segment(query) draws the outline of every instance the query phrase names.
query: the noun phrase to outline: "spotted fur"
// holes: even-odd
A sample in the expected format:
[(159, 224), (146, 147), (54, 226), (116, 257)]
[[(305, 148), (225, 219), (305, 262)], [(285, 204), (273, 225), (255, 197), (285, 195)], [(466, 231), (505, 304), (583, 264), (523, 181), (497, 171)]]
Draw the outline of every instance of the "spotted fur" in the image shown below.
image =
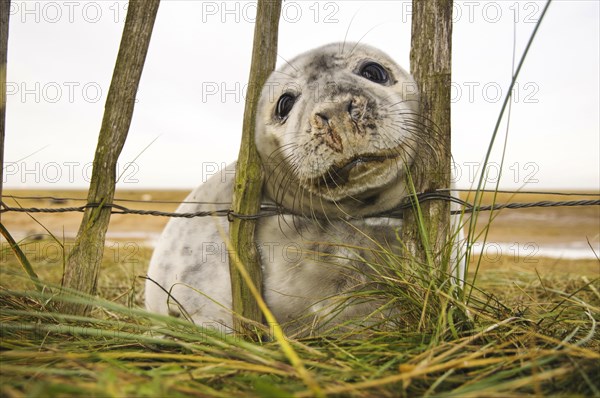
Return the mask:
[[(263, 190), (264, 202), (272, 202), (297, 214), (262, 218), (257, 223), (257, 242), (264, 272), (263, 291), (267, 304), (289, 334), (308, 335), (348, 321), (364, 319), (382, 304), (376, 301), (357, 300), (353, 293), (374, 288), (375, 281), (369, 277), (371, 263), (381, 248), (398, 251), (397, 231), (402, 225), (398, 219), (364, 217), (395, 207), (408, 192), (405, 183), (406, 172), (416, 156), (430, 156), (431, 143), (424, 144), (417, 112), (416, 86), (411, 76), (384, 53), (367, 45), (337, 42), (300, 55), (271, 74), (263, 89), (256, 117), (256, 143), (263, 165), (265, 180)], [(232, 324), (230, 278), (227, 252), (224, 240), (228, 233), (227, 218), (171, 219), (154, 252), (148, 273), (150, 279), (146, 285), (146, 305), (149, 310), (165, 314), (190, 317), (194, 322), (205, 326), (230, 328)], [(232, 196), (233, 182), (231, 176), (216, 175), (191, 193), (186, 202), (229, 202)], [(365, 64), (375, 62), (386, 71), (384, 83), (371, 81), (360, 72)], [(288, 114), (278, 114), (278, 101), (284, 93), (293, 96), (295, 102)], [(179, 212), (210, 210), (215, 206), (200, 204), (181, 204)], [(385, 318), (386, 312), (376, 315)]]

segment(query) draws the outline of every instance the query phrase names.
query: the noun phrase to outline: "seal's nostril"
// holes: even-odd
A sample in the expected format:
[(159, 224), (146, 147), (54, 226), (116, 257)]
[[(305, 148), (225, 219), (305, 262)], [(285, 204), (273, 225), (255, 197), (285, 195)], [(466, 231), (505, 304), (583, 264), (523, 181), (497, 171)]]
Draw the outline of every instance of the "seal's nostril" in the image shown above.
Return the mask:
[(321, 119), (324, 123), (328, 123), (329, 119), (329, 118), (321, 113), (316, 113), (315, 116)]
[(356, 122), (364, 118), (365, 112), (364, 106), (364, 102), (359, 98), (352, 98), (348, 103), (346, 110), (349, 115), (354, 122)]
[(320, 129), (324, 129), (329, 128), (329, 118), (322, 113), (315, 113), (311, 120), (311, 123), (314, 128)]

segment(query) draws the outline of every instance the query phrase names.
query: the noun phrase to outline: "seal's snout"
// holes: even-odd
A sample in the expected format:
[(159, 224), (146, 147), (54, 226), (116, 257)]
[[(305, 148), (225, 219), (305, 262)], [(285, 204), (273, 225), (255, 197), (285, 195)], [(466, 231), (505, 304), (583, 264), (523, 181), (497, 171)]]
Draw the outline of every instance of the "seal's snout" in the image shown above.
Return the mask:
[(313, 134), (318, 137), (333, 151), (337, 153), (342, 153), (344, 149), (343, 143), (339, 131), (340, 125), (339, 120), (333, 121), (330, 122), (330, 117), (336, 117), (319, 112), (315, 112), (310, 119), (310, 123), (312, 128)]
[(357, 95), (333, 98), (315, 106), (309, 121), (314, 136), (320, 138), (329, 148), (338, 153), (343, 153), (345, 143), (352, 146), (361, 145), (357, 140), (366, 135), (366, 123), (368, 119), (367, 110), (367, 105), (368, 101), (365, 97)]
[(342, 96), (337, 96), (329, 97), (320, 101), (321, 102), (314, 107), (313, 115), (327, 121), (335, 117), (349, 118), (355, 122), (361, 122), (366, 116), (368, 99), (361, 95)]

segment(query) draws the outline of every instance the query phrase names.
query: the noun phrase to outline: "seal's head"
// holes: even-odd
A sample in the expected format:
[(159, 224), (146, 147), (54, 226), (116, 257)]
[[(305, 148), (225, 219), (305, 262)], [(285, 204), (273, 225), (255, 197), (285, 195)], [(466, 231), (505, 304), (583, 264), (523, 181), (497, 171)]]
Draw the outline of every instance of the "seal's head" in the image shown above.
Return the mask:
[(256, 142), (265, 172), (265, 186), (267, 197), (286, 208), (302, 214), (324, 214), (328, 216), (364, 216), (386, 210), (396, 205), (406, 193), (405, 172), (413, 162), (418, 147), (417, 88), (411, 76), (384, 53), (367, 45), (351, 43), (336, 43), (321, 47), (300, 55), (272, 73), (263, 88), (257, 114)]

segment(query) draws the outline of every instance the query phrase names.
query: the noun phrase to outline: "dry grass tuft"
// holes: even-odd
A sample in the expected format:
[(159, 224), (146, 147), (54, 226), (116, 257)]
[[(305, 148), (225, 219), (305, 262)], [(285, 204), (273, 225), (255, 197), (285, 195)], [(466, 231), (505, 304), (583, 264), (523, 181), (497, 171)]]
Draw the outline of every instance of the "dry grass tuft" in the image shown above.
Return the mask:
[[(509, 261), (482, 265), (473, 295), (465, 302), (440, 274), (430, 279), (431, 271), (416, 264), (404, 265), (388, 253), (380, 265), (388, 281), (371, 294), (379, 300), (402, 304), (403, 311), (391, 320), (393, 328), (364, 328), (359, 335), (347, 334), (291, 342), (307, 369), (325, 394), (334, 396), (381, 397), (445, 396), (476, 397), (548, 395), (581, 396), (600, 396), (600, 336), (597, 325), (600, 315), (600, 280), (576, 272), (539, 274), (545, 260), (534, 267)], [(67, 316), (53, 311), (53, 303), (59, 298), (49, 293), (35, 291), (10, 254), (4, 251), (0, 277), (0, 313), (1, 349), (0, 395), (9, 397), (32, 396), (237, 396), (306, 397), (312, 394), (275, 342), (248, 343), (216, 330), (204, 329), (181, 320), (147, 313), (140, 309), (142, 281), (137, 277), (144, 274), (150, 253), (150, 249), (138, 247), (136, 253), (117, 256), (107, 250), (99, 284), (99, 297), (88, 297), (72, 294), (60, 298), (91, 303), (96, 307), (90, 317)], [(40, 255), (33, 264), (38, 274), (56, 292), (63, 263)]]

